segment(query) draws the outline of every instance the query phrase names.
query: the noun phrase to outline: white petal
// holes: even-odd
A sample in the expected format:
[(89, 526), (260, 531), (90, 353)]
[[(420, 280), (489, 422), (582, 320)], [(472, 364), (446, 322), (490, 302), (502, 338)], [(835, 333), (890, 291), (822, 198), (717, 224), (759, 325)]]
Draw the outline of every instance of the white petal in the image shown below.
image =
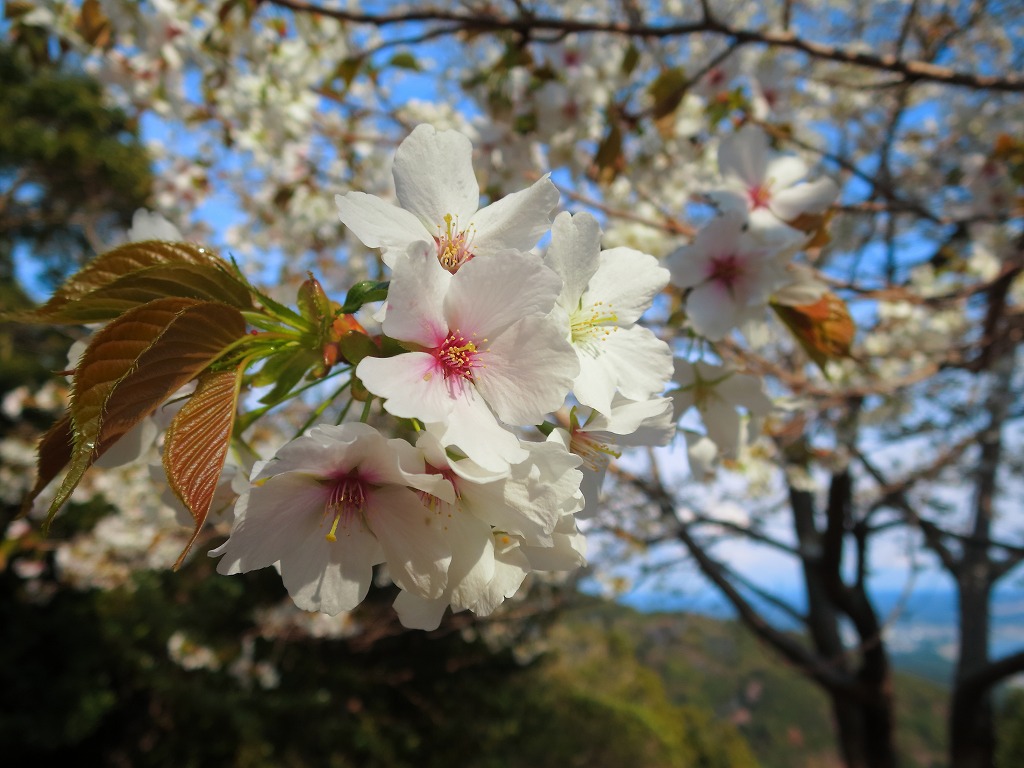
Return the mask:
[(495, 567), (493, 539), (490, 526), (472, 515), (457, 511), (449, 522), (448, 534), (453, 548), (452, 564), (448, 576), (448, 590), (454, 610), (462, 610), (477, 602), (485, 591), (494, 574)]
[(669, 282), (669, 272), (652, 256), (630, 248), (620, 247), (601, 252), (599, 259), (599, 268), (591, 279), (583, 298), (583, 306), (589, 306), (599, 301), (615, 315), (617, 324), (624, 326), (637, 322), (644, 311), (650, 308), (653, 299)]
[(717, 341), (723, 338), (736, 324), (738, 309), (736, 298), (727, 290), (716, 283), (708, 282), (693, 289), (687, 298), (686, 307), (687, 318), (689, 322), (698, 333), (711, 341)]
[(558, 301), (567, 311), (574, 312), (591, 278), (598, 269), (601, 233), (598, 223), (594, 217), (586, 213), (571, 214), (562, 211), (555, 219), (552, 225), (552, 239), (544, 258), (547, 265), (562, 278), (563, 285)]
[(579, 430), (586, 433), (607, 435), (608, 440), (623, 446), (666, 445), (675, 434), (674, 400), (670, 397), (659, 397), (634, 401), (617, 396), (613, 403), (610, 416), (594, 412)]
[(759, 416), (767, 415), (772, 409), (772, 401), (763, 393), (762, 380), (752, 375), (735, 374), (720, 382), (715, 388), (715, 393), (725, 401), (746, 408), (751, 414)]
[(522, 426), (540, 423), (547, 413), (561, 407), (579, 370), (579, 366), (576, 353), (563, 336), (558, 326), (542, 317), (528, 317), (516, 323), (489, 344), (486, 359), (486, 366), (476, 370), (476, 388), (501, 420), (510, 424)]
[(445, 305), (449, 328), (492, 340), (520, 318), (535, 314), (546, 314), (552, 309), (561, 287), (561, 281), (557, 274), (543, 265), (539, 257), (532, 254), (511, 251), (498, 255), (477, 257), (462, 266), (453, 278), (445, 301)]
[(700, 408), (701, 415), (709, 438), (716, 444), (723, 455), (729, 458), (736, 457), (740, 443), (740, 416), (733, 406), (712, 396), (707, 398)]
[(431, 631), (438, 628), (449, 604), (447, 599), (441, 598), (429, 600), (402, 589), (394, 602), (393, 606), (403, 626), (412, 629)]
[(552, 547), (544, 547), (523, 545), (521, 549), (533, 570), (550, 571), (567, 571), (574, 570), (586, 564), (586, 540), (583, 534), (576, 532), (570, 534), (556, 533), (553, 537)]
[(332, 615), (355, 608), (365, 597), (372, 579), (372, 565), (379, 561), (380, 548), (374, 538), (358, 520), (344, 530), (338, 529), (336, 542), (328, 542), (322, 534), (312, 540), (307, 548), (293, 551), (287, 558), (282, 558), (280, 569), (283, 583), (297, 606), (304, 610), (318, 611)]
[(156, 423), (152, 417), (146, 417), (129, 430), (94, 462), (95, 466), (104, 469), (109, 469), (125, 465), (138, 459), (152, 446), (156, 439), (159, 431)]
[(373, 490), (367, 501), (367, 523), (383, 549), (392, 579), (400, 587), (428, 599), (434, 599), (441, 595), (447, 583), (447, 573), (451, 559), (451, 547), (444, 530), (443, 520), (423, 505), (417, 495), (409, 489), (390, 486)]
[(464, 389), (470, 388), (463, 379), (456, 377), (445, 379), (443, 370), (438, 361), (432, 354), (421, 352), (410, 352), (387, 358), (364, 358), (357, 367), (356, 374), (370, 392), (384, 399), (384, 408), (390, 413), (401, 418), (415, 418), (431, 422), (440, 422), (446, 420), (455, 400), (462, 396)]
[(507, 471), (509, 465), (518, 463), (528, 458), (528, 453), (520, 447), (518, 438), (499, 424), (494, 415), (474, 388), (468, 387), (461, 398), (455, 401), (451, 414), (444, 424), (428, 424), (445, 446), (455, 446), (467, 456), (486, 470), (497, 472)]
[(732, 177), (728, 177), (724, 180), (721, 188), (706, 192), (705, 195), (721, 213), (733, 213), (746, 216), (751, 206), (751, 201), (747, 191), (746, 183)]
[(724, 176), (734, 175), (752, 187), (760, 186), (764, 181), (768, 163), (768, 139), (760, 129), (748, 123), (737, 132), (724, 138), (719, 145), (718, 158), (720, 172)]
[[(488, 584), (486, 591), (471, 608), (474, 613), (480, 616), (490, 615), (506, 598), (510, 598), (518, 591), (530, 569), (529, 562), (518, 547), (505, 547), (497, 546), (496, 551), (494, 576)], [(498, 544), (502, 544), (502, 539), (509, 540), (510, 536), (499, 537)]]
[(472, 165), (472, 145), (467, 137), (453, 130), (438, 131), (431, 125), (421, 124), (401, 143), (395, 154), (393, 172), (398, 201), (403, 208), (413, 213), (433, 235), (437, 234), (433, 228), (444, 227), (444, 216), (448, 214), (456, 218), (461, 226), (465, 226), (478, 208), (480, 199), (479, 187)]
[(217, 570), (222, 573), (240, 573), (267, 567), (299, 550), (309, 547), (326, 536), (326, 530), (321, 530), (328, 494), (315, 476), (300, 472), (288, 472), (271, 478), (242, 496), (236, 505), (236, 518), (230, 537), (223, 548), (223, 555)]
[(792, 221), (802, 214), (807, 213), (819, 213), (825, 210), (835, 199), (838, 193), (838, 189), (835, 183), (830, 178), (824, 177), (811, 182), (798, 184), (773, 195), (769, 207), (774, 214), (784, 221)]
[(648, 329), (641, 326), (618, 328), (593, 345), (591, 350), (579, 349), (580, 372), (573, 385), (573, 392), (579, 402), (606, 414), (610, 412), (616, 390), (629, 400), (643, 400), (665, 388), (673, 369), (672, 354), (667, 344), (659, 339)]
[(394, 273), (388, 290), (386, 315), (382, 331), (392, 338), (417, 344), (429, 348), (435, 348), (441, 345), (446, 338), (449, 330), (444, 315), (444, 298), (450, 286), (452, 275), (441, 266), (436, 256), (436, 249), (426, 244), (412, 244), (407, 253), (397, 256), (393, 267)]
[(799, 158), (791, 155), (786, 155), (774, 159), (769, 162), (765, 174), (765, 182), (770, 185), (773, 200), (774, 195), (792, 186), (807, 175), (808, 169), (806, 163)]
[(433, 242), (433, 232), (429, 230), (411, 213), (371, 195), (354, 191), (335, 197), (341, 221), (365, 246), (404, 252), (412, 242), (420, 241)]
[(473, 229), (472, 251), (477, 255), (486, 255), (509, 249), (526, 251), (532, 248), (551, 225), (551, 212), (558, 205), (559, 193), (553, 183), (545, 176), (526, 189), (508, 195), (477, 212), (470, 221)]

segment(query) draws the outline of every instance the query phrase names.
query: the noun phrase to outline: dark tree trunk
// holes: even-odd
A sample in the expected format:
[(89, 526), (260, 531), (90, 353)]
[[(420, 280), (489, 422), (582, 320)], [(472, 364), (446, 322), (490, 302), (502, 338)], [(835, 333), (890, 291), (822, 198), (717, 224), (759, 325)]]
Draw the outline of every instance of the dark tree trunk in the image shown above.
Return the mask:
[(846, 768), (895, 768), (898, 763), (894, 737), (894, 721), (891, 695), (878, 696), (866, 691), (864, 699), (856, 700), (848, 695), (832, 696), (832, 708), (837, 730), (837, 742)]

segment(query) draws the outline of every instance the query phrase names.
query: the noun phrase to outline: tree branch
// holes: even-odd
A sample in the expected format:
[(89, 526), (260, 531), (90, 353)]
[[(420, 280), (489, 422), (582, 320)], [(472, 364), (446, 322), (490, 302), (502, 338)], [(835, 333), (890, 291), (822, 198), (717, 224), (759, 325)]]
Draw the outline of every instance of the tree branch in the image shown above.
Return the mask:
[(1012, 75), (998, 76), (959, 71), (922, 61), (902, 60), (896, 56), (849, 50), (806, 40), (789, 31), (753, 30), (736, 28), (711, 16), (695, 22), (657, 25), (538, 16), (527, 18), (473, 15), (464, 12), (430, 8), (392, 13), (365, 13), (321, 6), (301, 0), (264, 0), (269, 4), (299, 12), (316, 14), (354, 23), (371, 25), (381, 28), (393, 25), (420, 22), (445, 22), (453, 24), (449, 32), (469, 31), (514, 32), (522, 34), (539, 31), (570, 33), (606, 33), (638, 38), (665, 39), (701, 33), (709, 33), (731, 38), (739, 45), (763, 45), (799, 51), (813, 58), (898, 74), (907, 82), (922, 81), (977, 90), (1024, 92), (1024, 78)]

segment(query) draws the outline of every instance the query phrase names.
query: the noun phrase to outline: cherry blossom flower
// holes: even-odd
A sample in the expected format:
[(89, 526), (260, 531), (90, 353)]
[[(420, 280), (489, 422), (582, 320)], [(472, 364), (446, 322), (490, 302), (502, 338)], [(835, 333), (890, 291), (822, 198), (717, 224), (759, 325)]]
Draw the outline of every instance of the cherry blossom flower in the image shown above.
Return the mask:
[(210, 554), (222, 556), (217, 571), (233, 575), (278, 564), (285, 587), (300, 608), (334, 614), (354, 608), (365, 597), (372, 578), (372, 566), (385, 561), (396, 584), (425, 598), (437, 598), (444, 590), (452, 554), (451, 534), (441, 516), (426, 514), (418, 491), (449, 501), (455, 500), (450, 482), (440, 475), (426, 473), (422, 455), (402, 439), (386, 439), (371, 426), (350, 422), (339, 426), (321, 425), (284, 446), (270, 462), (256, 468), (251, 487), (236, 503), (235, 520), (229, 539)]
[(474, 257), (509, 250), (530, 250), (550, 226), (552, 210), (558, 203), (558, 191), (546, 176), (527, 189), (509, 195), (481, 209), (479, 187), (472, 167), (472, 146), (468, 138), (455, 131), (437, 131), (430, 125), (420, 124), (401, 144), (395, 154), (393, 173), (399, 208), (374, 196), (354, 191), (335, 197), (341, 220), (366, 246), (383, 249), (383, 258), (388, 267), (416, 241), (434, 243), (438, 260), (452, 274)]
[(583, 477), (580, 488), (587, 503), (580, 517), (592, 517), (596, 512), (605, 475), (612, 459), (621, 456), (620, 447), (668, 445), (676, 431), (672, 399), (659, 397), (641, 401), (632, 401), (617, 395), (607, 414), (591, 410), (580, 420), (581, 409), (575, 408), (570, 412), (570, 430), (556, 430), (555, 434), (561, 435), (568, 450), (581, 458)]
[[(744, 433), (741, 416), (736, 408), (742, 408), (754, 418), (764, 417), (772, 410), (772, 403), (762, 390), (762, 381), (757, 377), (740, 373), (728, 366), (711, 364), (703, 361), (691, 362), (676, 358), (673, 380), (680, 388), (671, 392), (677, 420), (691, 407), (697, 407), (708, 436), (725, 458), (733, 458), (737, 455)], [(747, 432), (752, 438), (757, 432), (748, 423)]]
[(672, 372), (671, 352), (667, 344), (636, 322), (668, 282), (669, 272), (658, 265), (654, 257), (629, 248), (600, 249), (600, 230), (597, 222), (591, 215), (560, 213), (553, 222), (551, 243), (544, 262), (562, 278), (563, 283), (557, 304), (565, 318), (569, 337), (579, 359), (580, 371), (573, 384), (573, 394), (580, 403), (608, 414), (616, 391), (633, 400), (642, 400), (663, 389)]
[(580, 458), (569, 453), (556, 438), (540, 443), (522, 443), (531, 457), (500, 477), (467, 459), (453, 460), (434, 436), (426, 432), (416, 444), (423, 452), (429, 470), (447, 478), (455, 490), (454, 503), (423, 495), (425, 504), (445, 518), (453, 533), (453, 553), (446, 590), (439, 598), (428, 599), (404, 590), (394, 602), (403, 625), (423, 629), (435, 629), (449, 604), (453, 611), (471, 610), (478, 615), (489, 615), (505, 598), (513, 596), (530, 570), (528, 553), (554, 548), (562, 554), (549, 556), (548, 563), (558, 561), (560, 567), (546, 570), (569, 570), (581, 564), (579, 557), (566, 560), (563, 552), (576, 530), (563, 521), (582, 508)]
[(562, 282), (533, 255), (515, 252), (474, 259), (453, 276), (443, 269), (426, 243), (416, 243), (396, 262), (388, 296), (383, 331), (415, 351), (385, 358), (364, 358), (356, 373), (370, 392), (384, 399), (384, 408), (393, 415), (442, 426), (440, 437), (445, 446), (457, 446), (464, 454), (486, 468), (500, 471), (527, 458), (516, 437), (497, 421), (520, 427), (541, 422), (547, 413), (561, 406), (579, 370), (576, 356), (557, 323), (547, 317)]
[(723, 212), (736, 211), (748, 216), (750, 229), (768, 241), (779, 245), (802, 240), (803, 234), (786, 225), (806, 213), (822, 213), (835, 199), (839, 188), (830, 178), (823, 177), (812, 182), (800, 182), (808, 174), (808, 166), (800, 159), (793, 156), (770, 158), (768, 139), (764, 132), (752, 124), (746, 124), (737, 132), (723, 139), (718, 150), (719, 169), (723, 177), (722, 187), (707, 194)]
[(672, 284), (680, 288), (690, 288), (685, 305), (688, 321), (695, 331), (710, 340), (717, 341), (765, 305), (774, 290), (788, 281), (784, 270), (770, 248), (751, 239), (743, 230), (743, 220), (734, 213), (716, 218), (700, 230), (692, 243), (673, 252), (668, 258)]

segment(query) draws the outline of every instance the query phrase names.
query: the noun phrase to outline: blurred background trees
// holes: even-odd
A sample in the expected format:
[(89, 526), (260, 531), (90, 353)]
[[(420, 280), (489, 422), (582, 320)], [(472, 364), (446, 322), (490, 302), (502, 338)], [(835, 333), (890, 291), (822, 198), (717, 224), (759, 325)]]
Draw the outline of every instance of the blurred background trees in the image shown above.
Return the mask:
[[(158, 208), (190, 232), (238, 252), (246, 269), (291, 292), (310, 267), (337, 285), (381, 269), (339, 226), (332, 200), (339, 190), (387, 190), (390, 149), (420, 120), (472, 134), (483, 188), (496, 198), (551, 170), (568, 207), (601, 215), (607, 245), (627, 244), (664, 257), (707, 218), (718, 140), (746, 121), (760, 125), (780, 152), (795, 153), (842, 184), (842, 193), (800, 261), (847, 306), (857, 333), (849, 353), (830, 354), (828, 323), (810, 314), (801, 340), (774, 318), (712, 346), (689, 337), (678, 293), (667, 293), (652, 324), (681, 357), (715, 360), (761, 376), (780, 406), (737, 455), (682, 461), (683, 448), (622, 464), (594, 526), (595, 570), (629, 557), (634, 581), (646, 564), (685, 563), (661, 581), (672, 587), (701, 575), (699, 591), (716, 590), (773, 656), (758, 660), (749, 639), (682, 617), (642, 619), (588, 604), (542, 619), (547, 591), (484, 628), (453, 618), (434, 636), (402, 633), (387, 612), (386, 587), (366, 613), (316, 635), (313, 621), (291, 617), (277, 635), (268, 616), (283, 594), (270, 578), (216, 579), (202, 557), (177, 576), (160, 571), (159, 542), (170, 536), (148, 510), (116, 531), (157, 531), (129, 546), (98, 524), (124, 517), (146, 472), (93, 486), (47, 540), (16, 522), (3, 543), (0, 728), (21, 761), (85, 755), (108, 764), (281, 765), (402, 765), (436, 759), (468, 765), (889, 765), (1012, 766), (1019, 753), (1020, 695), (997, 687), (1024, 668), (1024, 650), (993, 648), (992, 593), (1020, 576), (1022, 262), (1024, 12), (1012, 3), (887, 2), (866, 6), (801, 3), (465, 3), (453, 9), (416, 3), (416, 17), (383, 3), (345, 10), (303, 2), (7, 3), (7, 44), (0, 56), (0, 304), (14, 309), (118, 238), (139, 206)], [(875, 577), (904, 570), (911, 589), (919, 572), (945, 572), (959, 609), (956, 664), (945, 691), (895, 675)], [(6, 515), (12, 518), (32, 436), (59, 408), (67, 337), (7, 323), (0, 328)], [(797, 595), (777, 587), (775, 571), (747, 568), (742, 556), (768, 550), (799, 583)], [(714, 679), (699, 671), (741, 647)], [(692, 440), (705, 434), (692, 412), (682, 427)], [(842, 311), (826, 304), (816, 310), (841, 325)]]

